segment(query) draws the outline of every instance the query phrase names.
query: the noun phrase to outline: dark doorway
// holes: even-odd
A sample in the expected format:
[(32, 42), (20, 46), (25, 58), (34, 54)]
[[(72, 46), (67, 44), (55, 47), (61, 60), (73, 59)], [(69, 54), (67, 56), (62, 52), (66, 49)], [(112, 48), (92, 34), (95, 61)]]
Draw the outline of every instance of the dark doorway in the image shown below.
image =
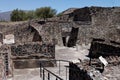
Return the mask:
[(66, 44), (66, 37), (62, 37), (64, 47), (65, 45), (66, 47), (67, 42)]
[(33, 37), (33, 42), (37, 42), (37, 41), (41, 42), (42, 40), (42, 39), (38, 32), (36, 31)]
[(3, 43), (3, 35), (4, 34), (0, 33), (0, 42)]
[(79, 28), (76, 28), (72, 27), (72, 30), (70, 34), (70, 38), (69, 38), (67, 46), (70, 47), (76, 46), (77, 39)]

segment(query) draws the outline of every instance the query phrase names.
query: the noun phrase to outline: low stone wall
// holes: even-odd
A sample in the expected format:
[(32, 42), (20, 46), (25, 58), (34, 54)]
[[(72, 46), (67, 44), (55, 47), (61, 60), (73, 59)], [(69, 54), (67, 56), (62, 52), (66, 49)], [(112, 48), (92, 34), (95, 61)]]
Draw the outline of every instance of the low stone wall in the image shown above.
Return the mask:
[(51, 67), (55, 66), (55, 64), (57, 63), (46, 60), (36, 59), (16, 59), (18, 60), (13, 60), (14, 66), (14, 68), (18, 69), (31, 68), (39, 68), (40, 66), (40, 64), (41, 62), (44, 67), (49, 67), (47, 66)]
[(55, 45), (51, 44), (42, 44), (38, 42), (34, 42), (30, 43), (26, 43), (20, 44), (11, 45), (11, 54), (12, 56), (17, 58), (18, 57), (26, 57), (35, 56), (42, 57), (43, 56), (47, 58), (47, 57), (51, 58), (49, 57), (54, 58), (55, 58)]
[(33, 43), (18, 44), (11, 45), (11, 54), (15, 69), (16, 68), (28, 68), (39, 67), (39, 62), (41, 61), (44, 63), (44, 66), (53, 66), (56, 64), (53, 62), (46, 62), (41, 60), (43, 60), (49, 61), (49, 59), (55, 59), (55, 45), (53, 44), (42, 44), (38, 42), (31, 42)]
[(87, 71), (84, 70), (79, 68), (76, 64), (70, 63), (69, 66), (70, 66), (69, 71), (69, 80), (92, 80), (88, 74), (87, 75)]
[(95, 40), (94, 38), (91, 44), (89, 55), (91, 58), (98, 58), (100, 56), (106, 57), (111, 56), (120, 56), (120, 43), (112, 41), (108, 41), (108, 42), (104, 40), (100, 39), (102, 40), (98, 39), (97, 41), (97, 39)]

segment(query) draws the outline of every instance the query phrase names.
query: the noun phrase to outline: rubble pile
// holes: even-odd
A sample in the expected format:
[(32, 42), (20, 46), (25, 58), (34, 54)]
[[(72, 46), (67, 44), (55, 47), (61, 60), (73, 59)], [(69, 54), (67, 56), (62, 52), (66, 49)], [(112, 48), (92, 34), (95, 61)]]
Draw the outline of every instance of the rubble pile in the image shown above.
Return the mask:
[(92, 41), (89, 53), (88, 57), (89, 55), (90, 59), (90, 64), (93, 63), (97, 62), (96, 63), (100, 61), (98, 60), (100, 56), (101, 56), (105, 58), (109, 64), (109, 65), (116, 66), (114, 65), (119, 65), (120, 63), (120, 43), (107, 40), (101, 39), (93, 39), (93, 41)]
[[(102, 67), (99, 66), (98, 68), (98, 66), (99, 64), (95, 66), (96, 65), (89, 66), (89, 61), (84, 61), (81, 63), (74, 64), (74, 68), (72, 63), (72, 68), (70, 65), (71, 71), (70, 69), (70, 74), (69, 75), (74, 78), (76, 79), (74, 80), (119, 80), (120, 76), (120, 70), (119, 72), (120, 66), (120, 65), (113, 66), (109, 65), (105, 67), (103, 72), (101, 74)], [(69, 80), (73, 80), (71, 77)], [(84, 74), (84, 76), (82, 75), (80, 74)]]
[[(120, 70), (119, 72), (120, 66), (120, 44), (118, 42), (110, 41), (102, 39), (93, 39), (92, 43), (91, 44), (91, 48), (90, 46), (88, 57), (91, 59), (89, 60), (82, 60), (84, 61), (78, 60), (81, 62), (77, 63), (73, 64), (74, 63), (70, 63), (70, 73), (69, 75), (77, 80), (104, 80), (119, 80), (120, 76)], [(84, 76), (81, 76), (81, 74), (84, 74)], [(77, 73), (74, 71), (78, 71)], [(73, 80), (75, 79), (71, 79), (69, 80)]]
[[(120, 43), (113, 41), (106, 40), (102, 39), (93, 39), (89, 54), (90, 60), (91, 58), (90, 65), (93, 66), (94, 64), (94, 68), (99, 70), (99, 71), (101, 70), (97, 67), (101, 65), (99, 64), (102, 64), (99, 59), (100, 56), (103, 56), (104, 58), (108, 63), (108, 65), (103, 68), (102, 67), (103, 71), (100, 73), (99, 73), (101, 76), (102, 80), (119, 80), (120, 76), (120, 70), (119, 72), (120, 66)], [(94, 71), (96, 71), (95, 69)]]
[(105, 80), (119, 80), (120, 78), (120, 71), (119, 71), (120, 69), (120, 65), (116, 65), (118, 66), (110, 66), (106, 67), (103, 73), (102, 72), (102, 76), (105, 76), (103, 77), (107, 79)]

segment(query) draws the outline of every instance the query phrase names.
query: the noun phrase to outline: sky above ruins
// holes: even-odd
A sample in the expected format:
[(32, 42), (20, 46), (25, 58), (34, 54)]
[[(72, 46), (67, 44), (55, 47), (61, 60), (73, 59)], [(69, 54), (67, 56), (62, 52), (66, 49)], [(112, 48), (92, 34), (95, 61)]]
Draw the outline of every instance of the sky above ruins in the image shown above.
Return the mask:
[(0, 0), (0, 12), (10, 11), (17, 8), (19, 9), (26, 10), (35, 10), (35, 9), (40, 7), (49, 6), (57, 10), (57, 12), (60, 12), (65, 10), (69, 8), (79, 8), (89, 6), (100, 6), (107, 7), (120, 6), (120, 0)]

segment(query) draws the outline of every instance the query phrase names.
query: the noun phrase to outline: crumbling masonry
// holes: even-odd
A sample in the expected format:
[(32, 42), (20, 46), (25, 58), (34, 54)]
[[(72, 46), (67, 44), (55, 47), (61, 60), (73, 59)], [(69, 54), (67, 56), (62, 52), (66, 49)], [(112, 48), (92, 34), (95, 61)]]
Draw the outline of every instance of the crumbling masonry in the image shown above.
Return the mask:
[[(2, 54), (7, 54), (8, 56), (8, 62), (9, 72), (7, 73), (11, 73), (13, 65), (12, 67), (13, 64), (15, 68), (25, 68), (38, 67), (39, 64), (38, 64), (40, 60), (44, 60), (55, 59), (55, 45), (65, 46), (72, 47), (76, 46), (76, 44), (80, 44), (78, 45), (85, 44), (90, 44), (94, 38), (106, 40), (106, 42), (112, 42), (109, 44), (113, 44), (120, 43), (120, 13), (120, 8), (118, 7), (105, 7), (107, 8), (101, 7), (86, 7), (82, 8), (71, 8), (61, 13), (63, 14), (59, 17), (47, 18), (49, 19), (44, 20), (40, 19), (32, 20), (29, 21), (12, 24), (7, 23), (5, 24), (0, 24), (0, 47), (1, 45), (0, 52)], [(56, 64), (52, 62), (48, 62), (50, 63), (46, 63), (45, 66), (53, 66)], [(31, 65), (34, 64), (35, 64), (35, 66)]]

